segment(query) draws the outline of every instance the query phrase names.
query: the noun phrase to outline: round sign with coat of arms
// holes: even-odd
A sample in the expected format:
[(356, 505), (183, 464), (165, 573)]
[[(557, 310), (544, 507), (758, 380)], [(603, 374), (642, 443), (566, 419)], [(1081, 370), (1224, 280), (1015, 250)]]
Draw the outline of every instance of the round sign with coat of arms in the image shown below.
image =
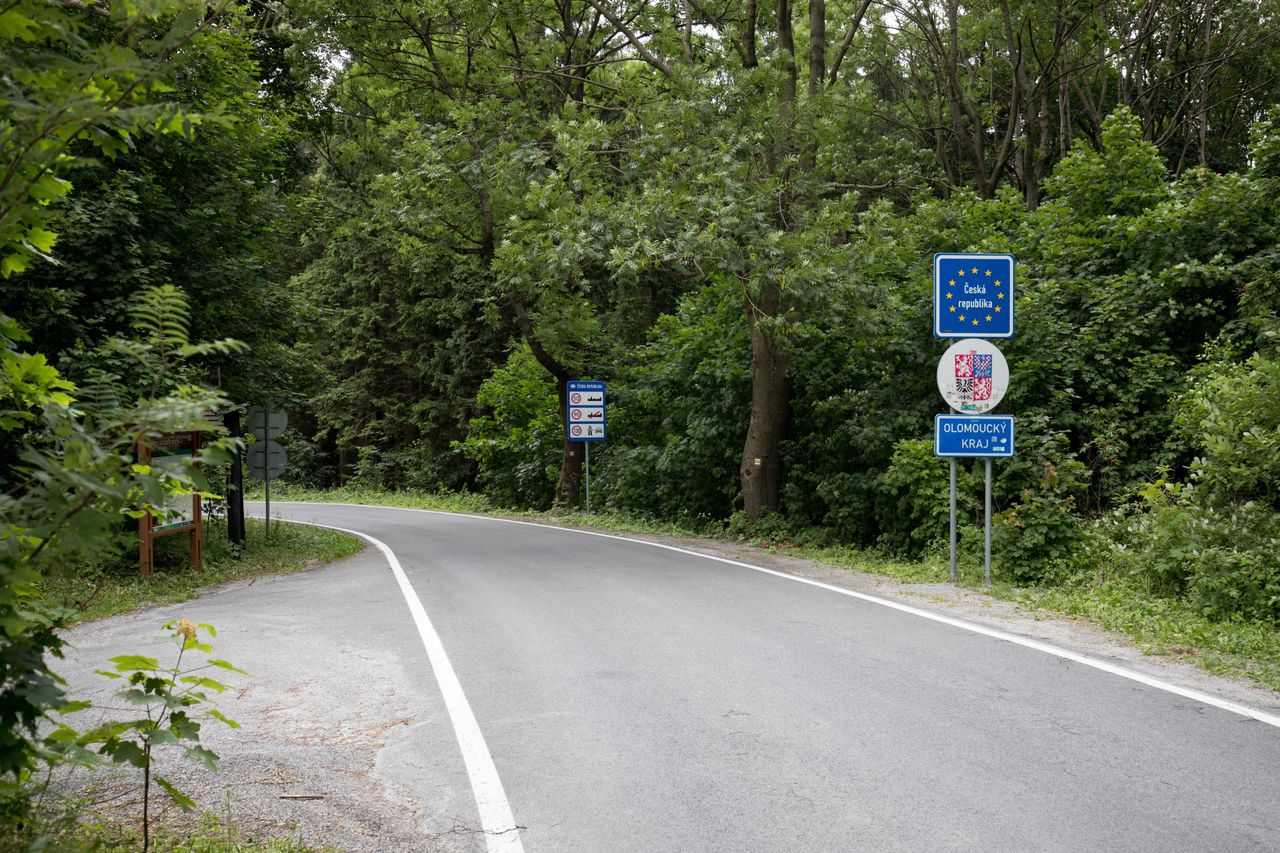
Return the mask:
[(1009, 385), (1009, 372), (1007, 362), (998, 348), (986, 339), (966, 338), (950, 346), (940, 360), (937, 370), (937, 385), (944, 400), (956, 411), (969, 414), (980, 414), (990, 411), (1001, 401)]

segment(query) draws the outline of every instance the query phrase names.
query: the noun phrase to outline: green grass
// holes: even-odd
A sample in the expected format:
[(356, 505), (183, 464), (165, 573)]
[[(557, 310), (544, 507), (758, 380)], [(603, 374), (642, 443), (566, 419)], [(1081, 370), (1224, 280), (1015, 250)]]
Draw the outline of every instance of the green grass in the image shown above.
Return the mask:
[[(1280, 631), (1273, 626), (1250, 621), (1218, 622), (1207, 619), (1180, 602), (1153, 596), (1137, 586), (1113, 579), (1103, 585), (1079, 580), (1059, 586), (1021, 588), (997, 577), (990, 588), (982, 586), (982, 563), (971, 554), (961, 554), (958, 569), (959, 584), (1020, 604), (1035, 613), (1089, 620), (1106, 629), (1128, 635), (1145, 653), (1185, 659), (1212, 673), (1247, 679), (1280, 691)], [(735, 539), (769, 552), (785, 554), (842, 568), (890, 577), (909, 583), (943, 583), (949, 578), (945, 555), (918, 560), (895, 559), (866, 550), (825, 542), (821, 530), (798, 535), (784, 531), (770, 531), (767, 523), (754, 529), (733, 522), (701, 529), (643, 518), (615, 511), (546, 513), (497, 509), (483, 496), (469, 494), (397, 492), (352, 488), (318, 491), (283, 484), (273, 487), (273, 500), (355, 503), (514, 517), (563, 526), (582, 526), (617, 532), (672, 536), (705, 536)]]
[(1247, 678), (1274, 690), (1280, 690), (1280, 631), (1268, 624), (1244, 620), (1216, 621), (1208, 619), (1180, 601), (1154, 596), (1122, 579), (1093, 584), (1078, 581), (1060, 586), (1025, 589), (1016, 592), (1014, 599), (1033, 610), (1087, 619), (1107, 629), (1127, 634), (1148, 654), (1173, 656), (1190, 661), (1213, 674)]
[(226, 540), (225, 526), (215, 521), (205, 526), (204, 571), (195, 574), (187, 566), (187, 537), (181, 533), (156, 539), (156, 569), (153, 578), (143, 581), (135, 565), (115, 565), (91, 571), (50, 577), (41, 581), (41, 593), (46, 600), (70, 607), (75, 613), (71, 625), (152, 606), (181, 602), (195, 597), (208, 587), (258, 576), (301, 571), (355, 554), (364, 546), (360, 540), (332, 530), (284, 523), (273, 523), (269, 541), (265, 536), (261, 521), (248, 520), (246, 549), (237, 555)]
[[(498, 511), (485, 496), (464, 493), (401, 491), (393, 492), (352, 487), (347, 487), (325, 490), (306, 489), (292, 484), (272, 482), (271, 497), (273, 501), (325, 502), (363, 504), (436, 510), (463, 513), (478, 513), (493, 514)], [(264, 499), (264, 491), (260, 482), (256, 480), (246, 486), (246, 499), (260, 501)], [(534, 513), (503, 510), (502, 515), (527, 516)]]
[[(142, 846), (140, 827), (92, 816), (92, 810), (79, 801), (63, 799), (45, 803), (44, 807), (24, 814), (4, 814), (5, 820), (0, 826), (0, 850), (39, 850), (45, 853), (86, 853), (103, 850), (140, 850)], [(155, 853), (330, 853), (334, 849), (308, 846), (293, 835), (261, 838), (241, 830), (231, 815), (219, 816), (206, 812), (197, 825), (179, 830), (154, 823), (152, 827), (151, 850)]]

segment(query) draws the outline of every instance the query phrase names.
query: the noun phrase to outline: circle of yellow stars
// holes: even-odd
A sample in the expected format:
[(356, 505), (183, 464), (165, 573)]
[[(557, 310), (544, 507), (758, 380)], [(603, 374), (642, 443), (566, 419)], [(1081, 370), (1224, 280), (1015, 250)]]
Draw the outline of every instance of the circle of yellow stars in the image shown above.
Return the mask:
[[(1000, 279), (995, 279), (993, 283), (996, 288), (1002, 288), (1003, 284)], [(997, 292), (997, 298), (1002, 301), (1005, 297), (1003, 290)], [(986, 277), (991, 277), (994, 273), (989, 269), (982, 271)], [(949, 288), (954, 288), (957, 283), (955, 279), (951, 279), (948, 283)], [(970, 271), (974, 276), (979, 273), (979, 267), (972, 267)], [(996, 305), (994, 309), (996, 313), (1002, 313), (1002, 305)], [(962, 267), (958, 272), (958, 277), (965, 277), (965, 271)], [(960, 322), (966, 322), (966, 316), (961, 314), (957, 317)], [(993, 320), (992, 314), (987, 314), (984, 319), (989, 322)], [(953, 299), (953, 293), (949, 290), (946, 294), (947, 299)], [(956, 313), (956, 306), (950, 305), (949, 312)], [(979, 325), (979, 318), (973, 318), (972, 325)]]

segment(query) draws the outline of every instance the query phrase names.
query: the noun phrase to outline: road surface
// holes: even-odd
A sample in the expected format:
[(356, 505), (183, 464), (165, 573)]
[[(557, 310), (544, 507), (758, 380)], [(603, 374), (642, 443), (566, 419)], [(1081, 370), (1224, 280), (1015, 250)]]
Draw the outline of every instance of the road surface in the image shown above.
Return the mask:
[(273, 515), (354, 530), (383, 543), (403, 574), (399, 582), (384, 556), (360, 578), (320, 571), (284, 580), (307, 592), (237, 597), (236, 623), (291, 626), (297, 636), (336, 631), (360, 653), (337, 654), (325, 666), (328, 701), (359, 703), (362, 692), (394, 680), (411, 724), (378, 763), (404, 789), (417, 792), (421, 812), (447, 813), (457, 824), (488, 831), (449, 840), (459, 848), (564, 853), (917, 850), (1066, 851), (1280, 850), (1280, 730), (1268, 713), (1246, 716), (1054, 654), (786, 577), (638, 542), (498, 520), (381, 508), (273, 503)]

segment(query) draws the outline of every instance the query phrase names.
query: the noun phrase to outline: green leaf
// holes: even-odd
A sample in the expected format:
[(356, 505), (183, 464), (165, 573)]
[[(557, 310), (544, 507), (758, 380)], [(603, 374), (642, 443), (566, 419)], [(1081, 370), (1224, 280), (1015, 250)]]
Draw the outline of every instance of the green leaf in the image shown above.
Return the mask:
[(216, 709), (209, 709), (209, 715), (217, 719), (234, 729), (240, 729), (241, 725), (236, 721), (227, 717)]
[(157, 659), (136, 655), (123, 655), (111, 658), (110, 662), (115, 663), (118, 672), (143, 672), (157, 670), (159, 666)]
[(201, 764), (208, 769), (215, 772), (218, 768), (219, 755), (210, 750), (201, 746), (188, 748), (185, 752), (186, 757)]
[(0, 274), (7, 278), (13, 274), (21, 272), (25, 270), (30, 266), (31, 260), (29, 256), (15, 252), (4, 257), (0, 262)]
[(0, 13), (0, 40), (25, 41), (32, 41), (38, 38), (38, 26), (34, 20), (21, 14), (15, 8), (11, 7)]
[(224, 692), (228, 686), (215, 680), (203, 677), (191, 676), (185, 676), (180, 679), (181, 683), (190, 684), (210, 689), (219, 692)]
[(173, 785), (163, 777), (155, 776), (155, 781), (166, 793), (175, 804), (185, 811), (190, 811), (196, 808), (195, 801), (180, 791)]
[(179, 742), (179, 738), (177, 734), (169, 730), (163, 729), (159, 729), (152, 734), (150, 740), (152, 746), (171, 745), (175, 745)]
[(114, 763), (121, 764), (128, 764), (140, 768), (147, 766), (148, 757), (144, 750), (132, 741), (110, 740), (98, 750), (103, 754), (109, 756)]
[(218, 659), (208, 659), (207, 663), (217, 667), (244, 675), (249, 675), (246, 671), (235, 666), (226, 660)]
[(53, 251), (53, 247), (57, 240), (57, 234), (44, 228), (38, 226), (34, 226), (28, 229), (25, 239), (27, 243), (39, 251), (47, 254)]

